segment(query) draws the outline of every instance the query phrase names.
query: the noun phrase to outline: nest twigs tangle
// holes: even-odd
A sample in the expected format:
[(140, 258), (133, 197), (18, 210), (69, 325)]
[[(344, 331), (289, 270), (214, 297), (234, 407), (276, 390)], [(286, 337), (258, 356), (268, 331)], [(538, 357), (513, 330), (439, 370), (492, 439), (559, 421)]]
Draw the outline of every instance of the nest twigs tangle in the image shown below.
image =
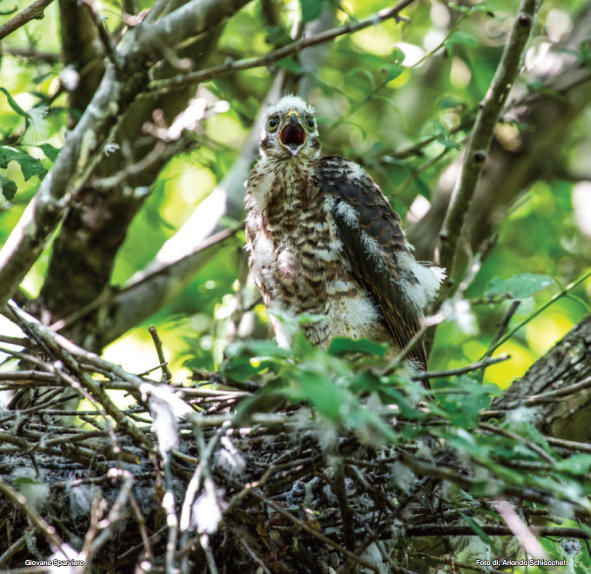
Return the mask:
[[(176, 384), (164, 360), (160, 338), (152, 331), (161, 378), (158, 382), (156, 368), (138, 376), (81, 348), (44, 325), (11, 302), (5, 312), (22, 331), (23, 337), (0, 337), (1, 350), (6, 356), (0, 375), (0, 391), (6, 398), (0, 414), (0, 527), (6, 535), (0, 542), (0, 566), (18, 573), (26, 560), (71, 560), (72, 572), (132, 572), (140, 566), (149, 572), (300, 572), (390, 572), (408, 574), (427, 571), (424, 556), (443, 556), (465, 547), (469, 538), (512, 534), (501, 518), (493, 519), (495, 505), (485, 497), (454, 497), (450, 485), (468, 490), (478, 487), (470, 467), (431, 438), (387, 445), (327, 422), (308, 406), (284, 401), (267, 404), (258, 400), (264, 389), (256, 380), (233, 380), (223, 372), (194, 371), (193, 383)], [(552, 519), (545, 505), (553, 497), (536, 489), (513, 486), (505, 488), (505, 495), (521, 508), (523, 521)], [(558, 526), (531, 527), (535, 534), (587, 538), (583, 529)], [(483, 510), (489, 520), (475, 528), (468, 518)], [(586, 509), (575, 505), (575, 516), (591, 525)], [(115, 398), (115, 391), (126, 394), (125, 406)], [(495, 428), (487, 423), (482, 432), (494, 433)], [(248, 403), (270, 408), (244, 408)]]

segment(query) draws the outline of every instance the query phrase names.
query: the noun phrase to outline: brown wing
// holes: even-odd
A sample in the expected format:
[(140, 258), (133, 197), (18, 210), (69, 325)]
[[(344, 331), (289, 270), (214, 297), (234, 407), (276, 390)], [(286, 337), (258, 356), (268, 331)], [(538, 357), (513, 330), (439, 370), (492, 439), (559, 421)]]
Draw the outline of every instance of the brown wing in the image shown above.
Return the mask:
[[(421, 312), (406, 296), (402, 287), (401, 278), (408, 284), (417, 280), (412, 276), (400, 277), (406, 272), (398, 265), (397, 254), (408, 253), (408, 247), (401, 228), (401, 218), (395, 213), (375, 182), (357, 164), (336, 156), (319, 159), (318, 182), (322, 190), (335, 198), (333, 214), (342, 242), (351, 261), (354, 274), (358, 282), (373, 298), (380, 310), (384, 324), (400, 348), (404, 348), (420, 327)], [(422, 344), (409, 355), (421, 368), (426, 370), (426, 352)]]

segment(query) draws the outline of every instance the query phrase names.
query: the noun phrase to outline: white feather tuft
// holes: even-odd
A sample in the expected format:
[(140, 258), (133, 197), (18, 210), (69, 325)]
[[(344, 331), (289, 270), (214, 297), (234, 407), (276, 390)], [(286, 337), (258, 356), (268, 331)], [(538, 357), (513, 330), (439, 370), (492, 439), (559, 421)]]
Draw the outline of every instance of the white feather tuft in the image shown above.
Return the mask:
[(364, 247), (367, 254), (375, 263), (377, 268), (383, 270), (384, 268), (384, 254), (380, 246), (375, 239), (374, 239), (365, 232), (361, 231), (361, 239)]
[(255, 240), (253, 248), (253, 254), (256, 256), (259, 266), (270, 266), (274, 259), (274, 245), (271, 239), (267, 238), (264, 234), (260, 233)]
[(344, 201), (340, 201), (336, 207), (336, 211), (345, 221), (349, 226), (353, 227), (358, 225), (358, 216), (356, 210), (349, 204)]
[(351, 161), (347, 161), (346, 164), (350, 171), (350, 177), (359, 179), (368, 177), (367, 173), (363, 169), (360, 165), (356, 163)]
[[(378, 320), (379, 314), (371, 300), (364, 293), (353, 297), (349, 296), (339, 297), (335, 297), (332, 303), (328, 314), (330, 318), (331, 329), (334, 336), (342, 336), (354, 338), (367, 337), (371, 337), (373, 327)], [(341, 282), (343, 289), (348, 283)]]
[[(445, 276), (445, 271), (441, 268), (434, 266), (427, 266), (417, 262), (411, 253), (406, 252), (402, 252), (397, 255), (397, 260), (402, 272), (401, 275), (401, 286), (407, 298), (416, 308), (421, 310), (425, 308), (430, 301), (434, 299), (437, 292)], [(413, 281), (413, 276), (416, 281)]]
[[(384, 263), (384, 255), (378, 243), (370, 236), (366, 233), (360, 230), (360, 236), (362, 243), (367, 255), (371, 258), (376, 266), (383, 267)], [(349, 227), (355, 228), (359, 227), (357, 212), (354, 207), (342, 200), (336, 207), (336, 211), (344, 220)]]

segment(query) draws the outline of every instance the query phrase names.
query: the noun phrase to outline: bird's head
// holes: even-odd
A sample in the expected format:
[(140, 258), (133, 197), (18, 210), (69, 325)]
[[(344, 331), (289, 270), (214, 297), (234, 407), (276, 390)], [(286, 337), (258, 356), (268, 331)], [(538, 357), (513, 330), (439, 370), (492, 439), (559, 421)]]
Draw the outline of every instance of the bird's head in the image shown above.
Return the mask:
[(264, 155), (279, 159), (312, 159), (318, 157), (320, 145), (318, 138), (318, 131), (313, 108), (302, 99), (293, 95), (283, 96), (279, 102), (268, 109), (265, 118), (265, 123), (260, 144), (261, 151)]

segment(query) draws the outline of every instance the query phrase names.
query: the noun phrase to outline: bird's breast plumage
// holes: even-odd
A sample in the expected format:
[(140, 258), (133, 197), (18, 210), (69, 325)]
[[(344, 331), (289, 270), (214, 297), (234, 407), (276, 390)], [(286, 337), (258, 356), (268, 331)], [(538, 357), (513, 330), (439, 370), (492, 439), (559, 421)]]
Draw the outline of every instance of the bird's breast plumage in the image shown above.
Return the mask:
[(288, 346), (290, 342), (289, 329), (281, 319), (272, 315), (289, 316), (305, 313), (326, 315), (327, 319), (306, 324), (305, 331), (312, 343), (325, 348), (334, 336), (385, 338), (386, 333), (379, 319), (379, 313), (373, 301), (355, 279), (351, 262), (347, 256), (333, 216), (336, 198), (323, 192), (317, 181), (318, 160), (303, 161), (276, 161), (263, 157), (252, 170), (248, 183), (246, 228), (251, 267), (257, 284), (271, 313), (271, 320), (280, 344)]

